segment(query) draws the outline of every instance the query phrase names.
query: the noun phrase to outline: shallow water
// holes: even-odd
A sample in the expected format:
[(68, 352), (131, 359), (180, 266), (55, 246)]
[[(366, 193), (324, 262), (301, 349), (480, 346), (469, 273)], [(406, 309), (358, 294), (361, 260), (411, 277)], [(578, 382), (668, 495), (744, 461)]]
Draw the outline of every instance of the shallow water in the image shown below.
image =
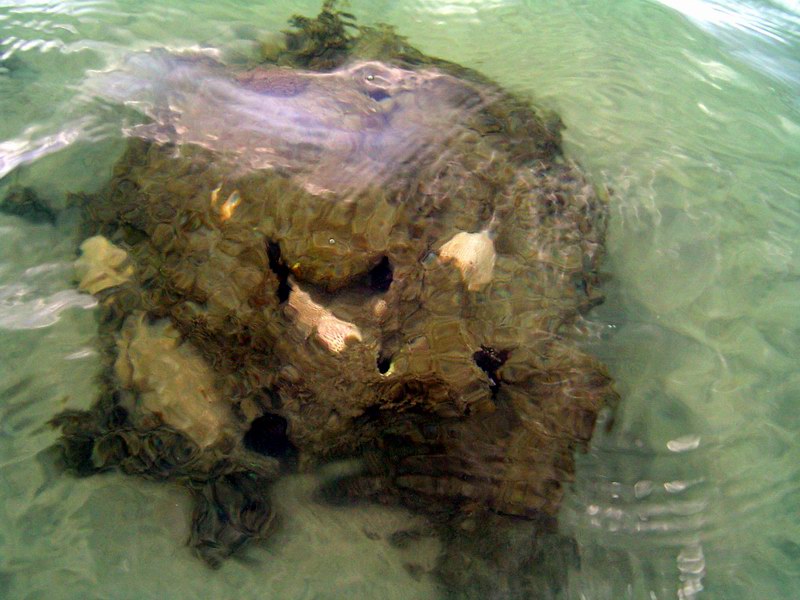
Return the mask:
[[(470, 66), (558, 111), (567, 125), (566, 152), (614, 190), (607, 260), (607, 301), (581, 325), (590, 333), (589, 349), (608, 363), (623, 399), (609, 434), (599, 427), (590, 452), (580, 457), (576, 482), (561, 511), (560, 526), (578, 540), (582, 562), (568, 573), (561, 598), (793, 598), (800, 587), (800, 460), (797, 357), (800, 346), (800, 175), (800, 7), (796, 2), (692, 1), (549, 2), (424, 0), (416, 2), (351, 2), (349, 9), (365, 22), (390, 22), (423, 51)], [(320, 507), (309, 500), (312, 476), (289, 478), (278, 493), (288, 521), (279, 538), (211, 572), (185, 549), (187, 500), (180, 490), (110, 475), (76, 481), (54, 471), (48, 448), (57, 436), (42, 424), (64, 406), (87, 407), (92, 400), (98, 361), (93, 299), (75, 292), (70, 265), (75, 255), (74, 222), (64, 216), (53, 227), (0, 214), (0, 548), (0, 595), (7, 598), (273, 597), (278, 598), (433, 598), (438, 594), (432, 579), (411, 577), (404, 566), (410, 559), (384, 540), (411, 518), (406, 513), (373, 507)], [(113, 106), (96, 106), (84, 92), (88, 72), (119, 66), (131, 52), (151, 48), (218, 48), (227, 61), (243, 60), (262, 33), (282, 30), (290, 13), (316, 14), (316, 1), (271, 3), (82, 2), (12, 2), (0, 6), (0, 194), (13, 182), (32, 186), (55, 205), (63, 205), (67, 193), (100, 187), (122, 146), (95, 114), (105, 110), (116, 124), (127, 115)], [(434, 541), (413, 550), (415, 562), (432, 561)]]

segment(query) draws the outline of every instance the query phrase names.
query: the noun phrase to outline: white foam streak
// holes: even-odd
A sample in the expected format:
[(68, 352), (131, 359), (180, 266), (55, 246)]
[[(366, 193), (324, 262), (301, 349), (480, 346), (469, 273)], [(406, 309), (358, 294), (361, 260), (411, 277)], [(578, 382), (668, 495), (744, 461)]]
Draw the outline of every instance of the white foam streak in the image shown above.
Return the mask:
[(88, 132), (89, 118), (82, 118), (66, 126), (60, 131), (50, 134), (39, 135), (39, 129), (35, 127), (28, 128), (20, 137), (0, 142), (0, 179), (9, 173), (18, 166), (34, 162), (38, 159), (68, 147), (76, 141), (89, 136)]
[(0, 285), (0, 328), (10, 330), (37, 329), (51, 326), (59, 320), (62, 312), (71, 308), (91, 309), (97, 305), (97, 301), (91, 296), (81, 294), (74, 290), (63, 290), (45, 297), (36, 297), (30, 298), (31, 289), (21, 284)]

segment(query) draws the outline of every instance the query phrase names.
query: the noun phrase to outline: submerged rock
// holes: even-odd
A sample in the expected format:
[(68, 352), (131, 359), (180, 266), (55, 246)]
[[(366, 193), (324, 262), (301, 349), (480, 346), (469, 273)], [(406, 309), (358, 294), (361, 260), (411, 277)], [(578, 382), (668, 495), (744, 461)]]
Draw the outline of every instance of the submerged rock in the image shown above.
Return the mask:
[(56, 220), (56, 212), (48, 203), (38, 196), (34, 190), (28, 187), (12, 186), (0, 202), (0, 213), (4, 213), (22, 217), (38, 223), (44, 222), (53, 224)]
[[(153, 52), (135, 57), (122, 70), (104, 75), (92, 85), (108, 98), (134, 100), (150, 121), (132, 129), (130, 144), (104, 192), (84, 199), (89, 227), (126, 252), (134, 272), (118, 271), (124, 262), (113, 257), (104, 283), (81, 285), (89, 291), (109, 290), (102, 326), (113, 365), (105, 381), (106, 392), (93, 413), (62, 417), (66, 461), (79, 473), (125, 464), (136, 451), (129, 442), (98, 458), (98, 443), (122, 426), (112, 416), (122, 409), (130, 436), (156, 426), (192, 443), (192, 459), (162, 473), (199, 489), (196, 546), (213, 563), (266, 530), (265, 516), (244, 516), (233, 531), (213, 514), (247, 506), (264, 488), (278, 473), (255, 460), (260, 453), (290, 469), (308, 469), (333, 458), (363, 458), (364, 471), (327, 487), (327, 498), (362, 497), (401, 502), (431, 515), (453, 531), (483, 512), (544, 522), (555, 515), (574, 468), (573, 453), (590, 439), (598, 411), (616, 398), (603, 367), (562, 335), (566, 326), (603, 299), (596, 287), (605, 234), (606, 200), (560, 152), (560, 122), (471, 70), (420, 54), (389, 28), (351, 30), (348, 20), (327, 3), (317, 20), (297, 18), (284, 50), (251, 69), (238, 72), (206, 59)], [(130, 278), (130, 285), (111, 289), (114, 276)], [(258, 471), (257, 483), (244, 483), (248, 468)]]

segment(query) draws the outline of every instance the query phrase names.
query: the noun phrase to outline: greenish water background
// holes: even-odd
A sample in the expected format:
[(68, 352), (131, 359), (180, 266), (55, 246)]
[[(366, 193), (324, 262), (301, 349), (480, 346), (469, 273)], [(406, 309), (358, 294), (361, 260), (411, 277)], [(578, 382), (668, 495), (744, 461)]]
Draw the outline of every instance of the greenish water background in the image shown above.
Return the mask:
[[(582, 560), (559, 597), (589, 600), (631, 598), (787, 599), (800, 597), (800, 371), (800, 260), (800, 6), (797, 2), (589, 0), (581, 1), (459, 0), (351, 1), (349, 9), (365, 23), (389, 22), (425, 52), (468, 65), (560, 112), (567, 125), (566, 152), (614, 190), (607, 262), (609, 300), (580, 326), (589, 333), (588, 346), (608, 363), (624, 398), (611, 433), (597, 435), (591, 452), (580, 458), (577, 481), (564, 506), (560, 524), (580, 541)], [(406, 524), (408, 514), (374, 507), (323, 509), (310, 502), (311, 476), (286, 480), (278, 495), (289, 521), (277, 539), (212, 573), (179, 543), (185, 537), (187, 502), (179, 490), (111, 476), (75, 481), (53, 471), (47, 449), (56, 437), (42, 424), (63, 406), (88, 406), (100, 360), (93, 349), (96, 330), (91, 299), (73, 292), (70, 263), (74, 256), (73, 222), (64, 218), (54, 228), (0, 214), (0, 596), (4, 598), (434, 598), (436, 593), (431, 580), (414, 581), (402, 567), (407, 558), (380, 538)], [(290, 13), (316, 14), (318, 2), (81, 1), (0, 3), (0, 194), (11, 182), (31, 185), (57, 205), (67, 193), (101, 185), (120, 147), (119, 140), (95, 141), (109, 132), (87, 118), (101, 109), (86, 100), (80, 87), (89, 70), (114, 67), (130, 50), (215, 46), (231, 61), (247, 54), (260, 34), (283, 29)]]

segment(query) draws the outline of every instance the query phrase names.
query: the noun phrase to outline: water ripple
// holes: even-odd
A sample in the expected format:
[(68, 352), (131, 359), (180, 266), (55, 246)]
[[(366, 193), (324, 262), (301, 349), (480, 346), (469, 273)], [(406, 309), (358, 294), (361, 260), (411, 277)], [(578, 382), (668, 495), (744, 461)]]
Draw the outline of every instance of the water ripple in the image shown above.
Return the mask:
[(93, 297), (79, 293), (71, 289), (63, 290), (44, 297), (32, 297), (33, 291), (30, 287), (19, 284), (0, 285), (0, 328), (9, 330), (30, 329), (36, 329), (51, 326), (58, 321), (62, 312), (73, 307), (85, 309), (90, 309), (96, 306), (97, 302)]
[[(795, 2), (772, 3), (747, 0), (657, 0), (662, 4), (679, 12), (701, 27), (714, 33), (729, 44), (733, 52), (761, 71), (780, 79), (800, 84), (800, 61), (793, 52), (793, 46), (800, 42), (800, 6)], [(738, 34), (755, 38), (759, 44), (754, 45), (738, 38)], [(774, 44), (784, 46), (789, 52), (782, 54), (775, 51)]]
[[(550, 2), (529, 0), (414, 0), (398, 3), (353, 0), (350, 11), (370, 22), (387, 21), (426, 51), (470, 66), (559, 110), (566, 123), (567, 150), (614, 189), (608, 269), (612, 274), (607, 305), (591, 315), (599, 352), (612, 369), (623, 397), (614, 434), (600, 435), (590, 453), (580, 457), (574, 490), (566, 497), (561, 523), (578, 540), (582, 564), (563, 593), (563, 599), (790, 598), (800, 585), (797, 515), (800, 511), (799, 376), (797, 372), (800, 192), (800, 6), (796, 0), (601, 0)], [(90, 346), (96, 331), (89, 314), (71, 320), (70, 308), (90, 308), (93, 300), (70, 291), (66, 273), (74, 247), (63, 242), (56, 259), (50, 251), (54, 228), (29, 229), (18, 220), (0, 230), (4, 261), (0, 266), (0, 327), (6, 329), (0, 364), (6, 387), (18, 379), (27, 383), (3, 396), (0, 436), (5, 483), (12, 485), (20, 512), (3, 515), (4, 554), (0, 566), (12, 571), (18, 595), (58, 597), (53, 580), (74, 597), (76, 584), (93, 593), (107, 585), (118, 591), (121, 566), (104, 556), (86, 524), (79, 530), (68, 512), (86, 481), (34, 506), (30, 499), (37, 484), (56, 479), (29, 459), (34, 433), (59, 407), (62, 396), (92, 397)], [(0, 2), (0, 176), (41, 168), (34, 181), (52, 193), (54, 182), (96, 164), (78, 143), (94, 134), (81, 88), (89, 70), (106, 70), (121, 64), (123, 55), (153, 47), (221, 46), (242, 39), (241, 28), (281, 30), (290, 12), (313, 13), (319, 2), (218, 3), (114, 1)], [(131, 563), (133, 595), (164, 581), (177, 582), (163, 592), (174, 597), (214, 585), (219, 598), (238, 590), (263, 590), (277, 563), (246, 576), (227, 565), (220, 576), (199, 576), (190, 562), (176, 571), (174, 534), (143, 545), (138, 534), (151, 526), (149, 513), (114, 515), (115, 507), (153, 507), (152, 494), (130, 493), (87, 501), (85, 514), (109, 513), (95, 528), (131, 527), (115, 541), (119, 558)], [(298, 542), (295, 559), (281, 567), (294, 574), (306, 568), (308, 546)], [(80, 151), (60, 164), (51, 156), (67, 146)], [(59, 325), (32, 335), (7, 331), (47, 326), (62, 317)], [(355, 568), (341, 577), (361, 577)], [(43, 370), (41, 364), (69, 366)]]
[(77, 141), (91, 139), (88, 126), (92, 121), (88, 118), (83, 118), (73, 123), (65, 125), (61, 130), (55, 133), (39, 135), (39, 127), (31, 127), (18, 137), (0, 142), (0, 180), (19, 166), (33, 162), (43, 157), (63, 149)]

